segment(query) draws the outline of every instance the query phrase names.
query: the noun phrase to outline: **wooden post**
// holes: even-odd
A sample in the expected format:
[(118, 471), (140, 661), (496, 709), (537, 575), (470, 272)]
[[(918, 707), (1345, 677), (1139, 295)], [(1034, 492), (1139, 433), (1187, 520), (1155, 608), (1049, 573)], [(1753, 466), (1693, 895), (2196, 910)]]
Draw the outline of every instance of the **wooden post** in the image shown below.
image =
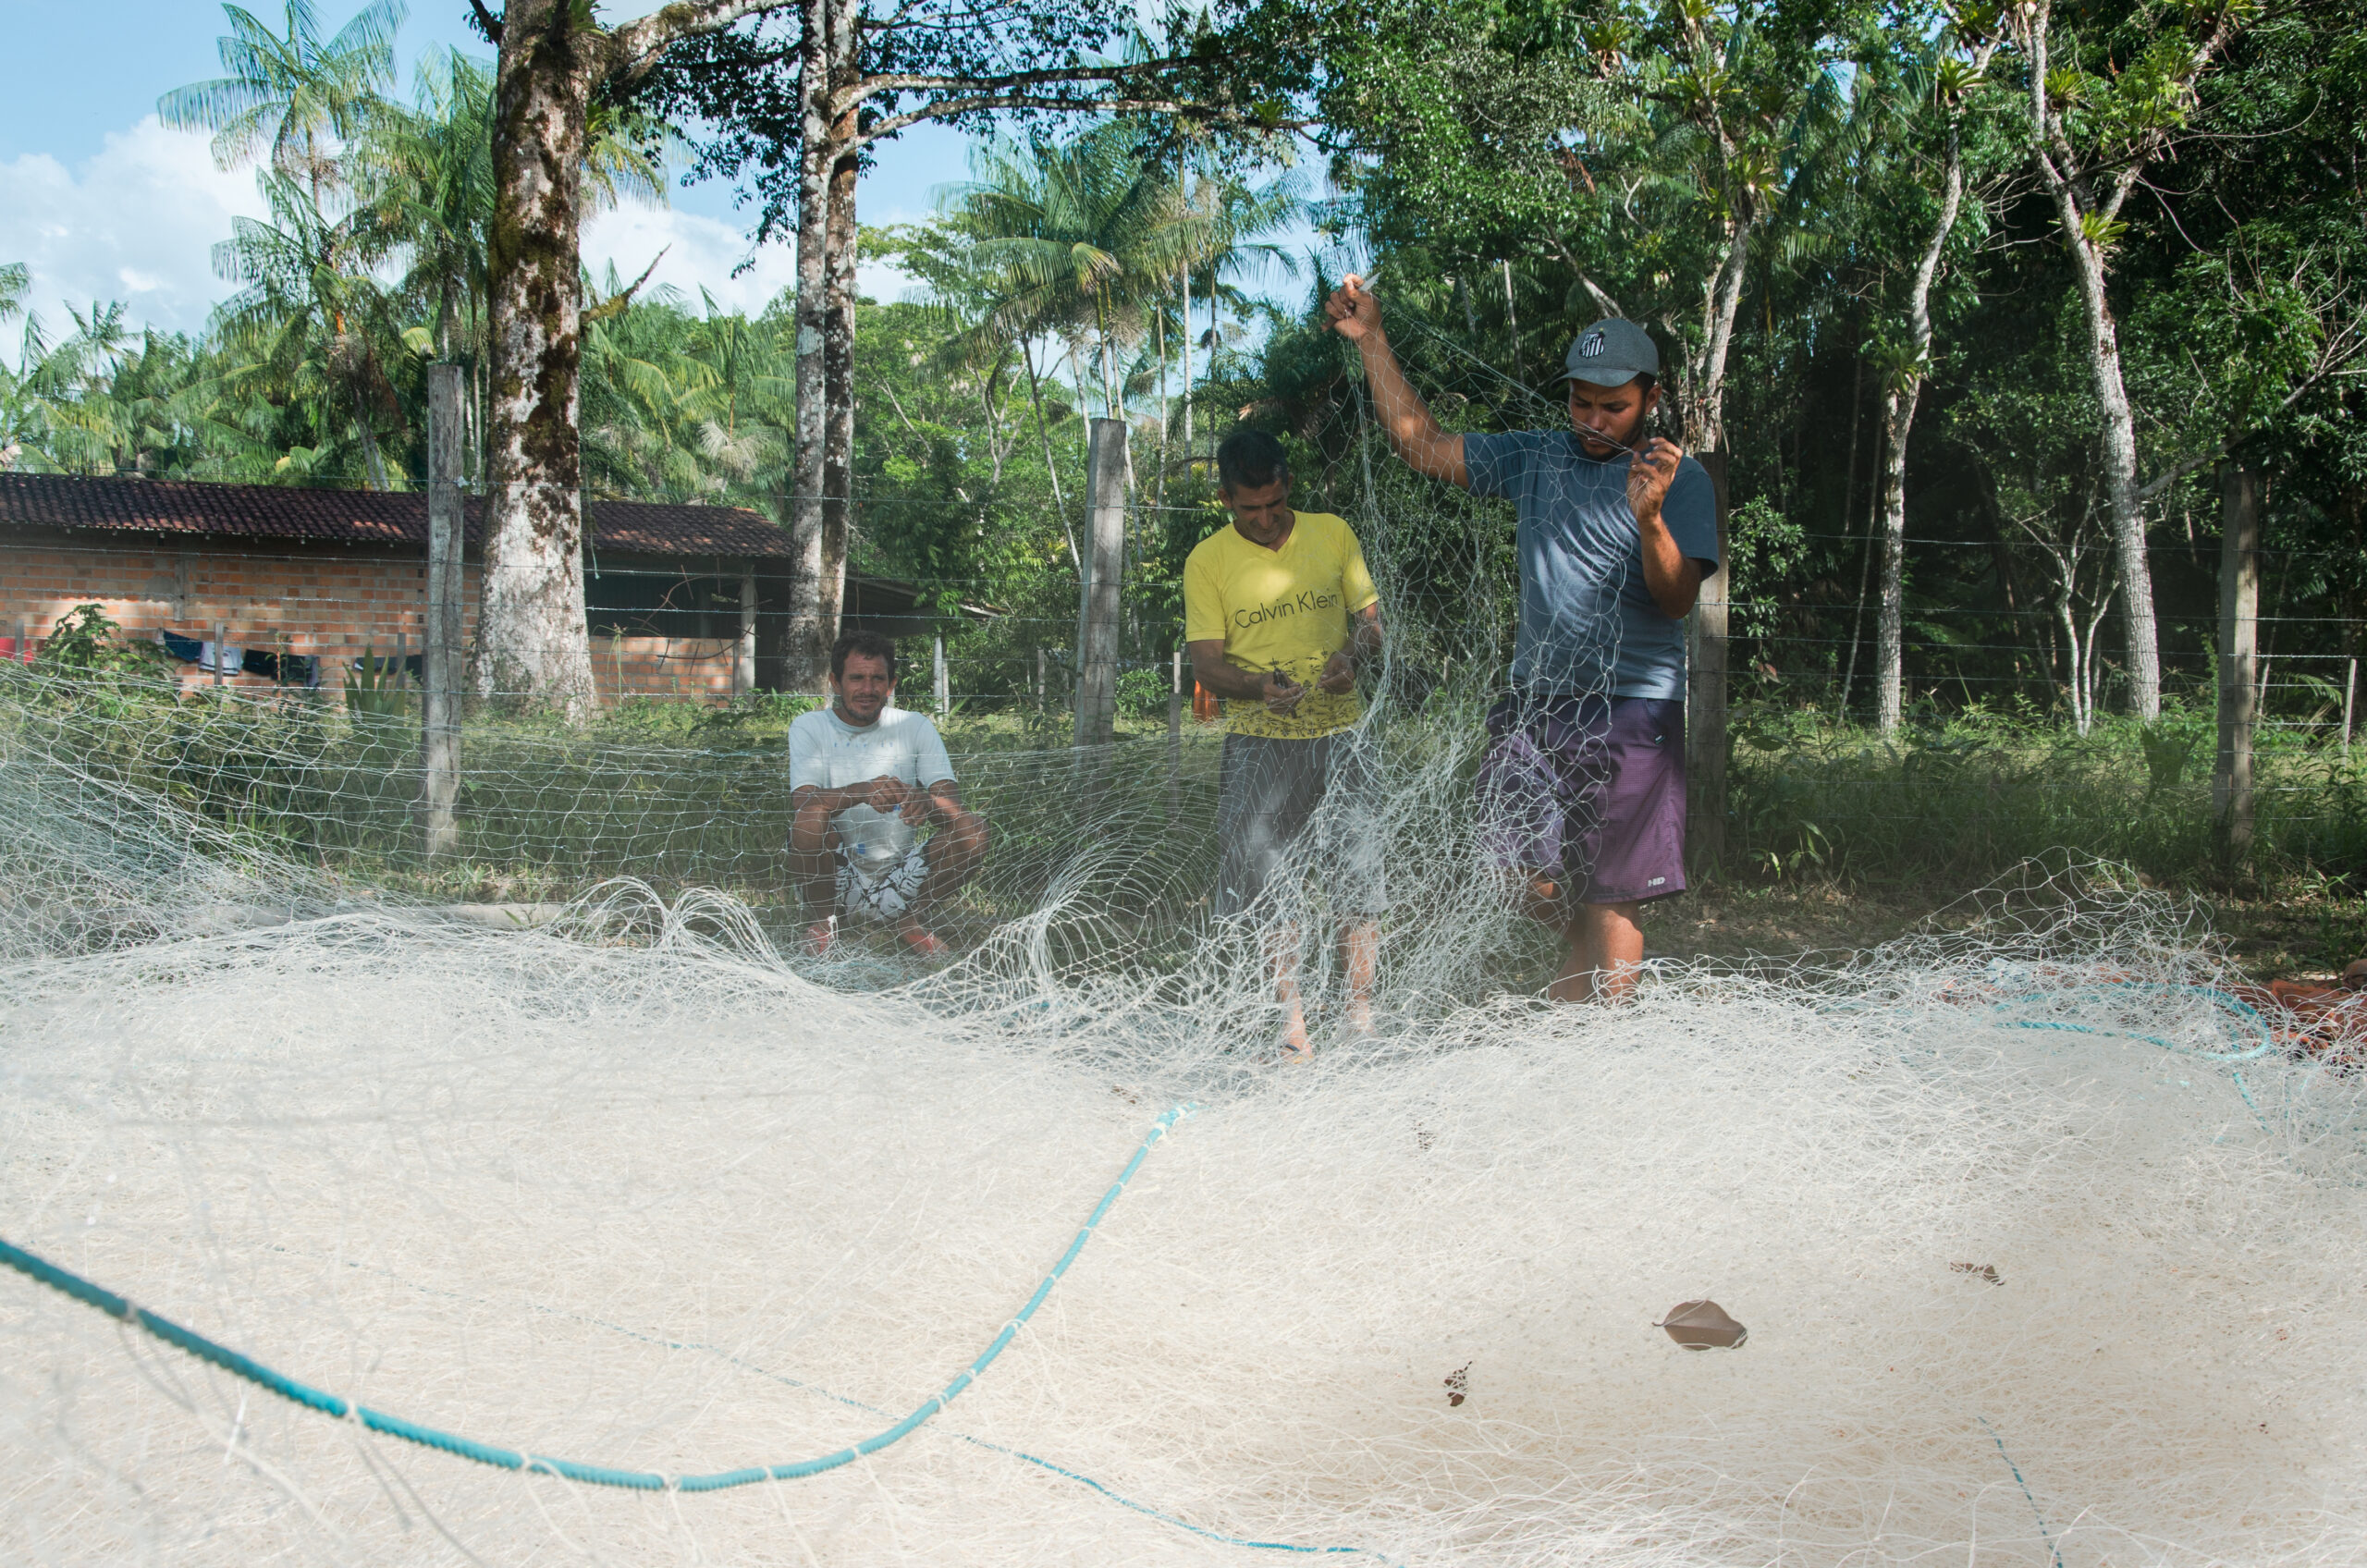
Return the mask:
[(941, 720), (948, 716), (950, 709), (950, 681), (943, 638), (941, 632), (933, 635), (933, 693), (936, 715)]
[(212, 683), (218, 688), (223, 684), (223, 667), (227, 636), (227, 624), (218, 619), (214, 625), (214, 634), (212, 669)]
[(1180, 773), (1182, 721), (1184, 700), (1183, 691), (1184, 650), (1179, 646), (1173, 653), (1171, 686), (1168, 707), (1168, 759), (1166, 798), (1166, 816), (1171, 822), (1180, 818)]
[(1088, 459), (1088, 508), (1086, 555), (1084, 564), (1077, 643), (1078, 663), (1073, 743), (1079, 747), (1105, 745), (1113, 741), (1128, 429), (1123, 420), (1102, 418), (1092, 421)]
[(743, 695), (753, 693), (756, 688), (757, 607), (757, 582), (754, 561), (746, 564), (741, 578), (740, 629), (737, 661), (734, 681), (735, 692)]
[(32, 656), (28, 621), (20, 618), (16, 624), (16, 654), (18, 663), (31, 664)]
[(1046, 704), (1047, 679), (1047, 651), (1039, 646), (1036, 651), (1035, 689), (1036, 704), (1038, 713), (1044, 711)]
[(1727, 669), (1731, 571), (1727, 562), (1727, 479), (1724, 451), (1696, 454), (1712, 480), (1721, 570), (1701, 583), (1690, 628), (1686, 731), (1688, 788), (1686, 846), (1697, 883), (1717, 880), (1725, 851), (1728, 741), (1727, 707)]
[(2254, 830), (2253, 744), (2260, 692), (2256, 659), (2258, 636), (2260, 480), (2255, 472), (2229, 463), (2220, 472), (2223, 501), (2217, 751), (2213, 781), (2214, 832), (2222, 855), (2233, 865), (2250, 860)]
[(423, 640), (423, 717), (425, 851), (430, 858), (458, 851), (456, 811), (460, 772), (460, 688), (462, 672), (462, 585), (464, 579), (464, 523), (460, 482), (463, 460), (461, 368), (454, 363), (428, 366), (428, 592)]

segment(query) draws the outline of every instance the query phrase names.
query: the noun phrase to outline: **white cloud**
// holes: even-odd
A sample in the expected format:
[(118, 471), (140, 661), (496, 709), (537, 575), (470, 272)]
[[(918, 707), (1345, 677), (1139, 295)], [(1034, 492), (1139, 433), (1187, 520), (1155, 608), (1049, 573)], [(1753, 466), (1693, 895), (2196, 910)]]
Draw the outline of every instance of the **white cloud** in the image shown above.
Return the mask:
[[(755, 252), (752, 266), (735, 277), (732, 271), (751, 256), (744, 231), (734, 223), (684, 210), (628, 204), (596, 214), (585, 223), (581, 240), (584, 262), (597, 287), (605, 288), (606, 268), (612, 263), (621, 283), (630, 284), (663, 252), (646, 288), (670, 286), (680, 290), (693, 312), (701, 308), (700, 288), (704, 285), (720, 309), (757, 314), (782, 292), (795, 290), (795, 250), (785, 243), (770, 243)], [(884, 301), (897, 301), (913, 287), (912, 280), (892, 265), (869, 262), (859, 266), (856, 281), (861, 291)]]
[(54, 333), (65, 324), (65, 304), (85, 307), (92, 300), (125, 300), (134, 320), (169, 329), (197, 328), (229, 288), (212, 273), (211, 247), (230, 236), (234, 215), (261, 215), (264, 208), (250, 171), (224, 172), (215, 167), (202, 134), (166, 129), (151, 115), (127, 131), (108, 134), (100, 152), (73, 172), (46, 153), (26, 153), (0, 165), (0, 263), (24, 261), (32, 272), (32, 306)]
[(768, 244), (754, 253), (753, 265), (735, 278), (732, 270), (750, 256), (745, 235), (731, 223), (675, 208), (627, 204), (594, 215), (584, 223), (581, 242), (584, 263), (597, 288), (605, 288), (605, 269), (612, 263), (621, 282), (629, 284), (657, 260), (648, 288), (670, 286), (681, 292), (693, 311), (700, 308), (699, 291), (704, 285), (723, 310), (759, 313), (777, 294), (796, 285), (793, 251), (780, 244)]
[[(100, 153), (73, 171), (47, 153), (27, 153), (0, 165), (0, 263), (23, 261), (32, 272), (31, 306), (55, 336), (65, 326), (67, 303), (84, 309), (93, 300), (125, 300), (133, 322), (172, 330), (196, 330), (233, 288), (212, 272), (211, 247), (231, 235), (233, 217), (265, 214), (251, 168), (224, 173), (214, 166), (203, 135), (165, 129), (152, 115), (129, 130), (108, 135)], [(673, 285), (697, 308), (702, 284), (722, 308), (755, 313), (796, 281), (792, 250), (782, 244), (766, 245), (746, 272), (732, 276), (750, 250), (738, 223), (681, 209), (628, 205), (590, 218), (583, 235), (583, 259), (596, 279), (610, 262), (628, 283), (664, 251), (651, 283)], [(912, 283), (891, 266), (865, 264), (858, 285), (876, 299), (901, 299)]]

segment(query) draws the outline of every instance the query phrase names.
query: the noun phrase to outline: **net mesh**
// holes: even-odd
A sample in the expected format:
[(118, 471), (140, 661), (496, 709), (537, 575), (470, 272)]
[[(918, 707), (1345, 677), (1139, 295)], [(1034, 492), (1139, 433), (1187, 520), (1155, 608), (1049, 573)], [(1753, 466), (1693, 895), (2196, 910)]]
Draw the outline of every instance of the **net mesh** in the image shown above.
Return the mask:
[[(1379, 1038), (1282, 1067), (1259, 933), (1297, 928), (1318, 1023), (1338, 1015), (1323, 864), (1295, 865), (1243, 922), (1213, 920), (1216, 741), (1208, 735), (955, 758), (994, 840), (954, 919), (961, 956), (926, 970), (863, 940), (814, 961), (791, 947), (781, 761), (772, 747), (630, 745), (484, 720), (465, 740), (464, 856), (545, 909), (489, 929), (415, 858), (416, 729), (343, 706), (155, 701), (131, 684), (4, 672), (0, 777), (12, 818), (0, 868), (0, 1234), (313, 1388), (482, 1443), (678, 1477), (828, 1455), (922, 1407), (1015, 1319), (1159, 1117), (1182, 1110), (1000, 1357), (911, 1436), (826, 1474), (707, 1494), (635, 1491), (482, 1465), (299, 1407), (18, 1276), (0, 1277), (0, 1537), (23, 1562), (1189, 1562), (1318, 1552), (1412, 1563), (2337, 1563), (2367, 1553), (2367, 1345), (2356, 1330), (2366, 1155), (2356, 1072), (2244, 998), (2193, 910), (2100, 865), (2030, 866), (1919, 936), (1851, 956), (1659, 965), (1628, 1006), (1555, 1008), (1523, 981), (1545, 952), (1480, 856), (1470, 784), (1503, 649), (1502, 531), (1351, 443), (1344, 459), (1392, 631), (1364, 736), (1383, 781), (1342, 827), (1388, 848)], [(1654, 1326), (1704, 1298), (1748, 1326), (1739, 1350), (1687, 1353)]]

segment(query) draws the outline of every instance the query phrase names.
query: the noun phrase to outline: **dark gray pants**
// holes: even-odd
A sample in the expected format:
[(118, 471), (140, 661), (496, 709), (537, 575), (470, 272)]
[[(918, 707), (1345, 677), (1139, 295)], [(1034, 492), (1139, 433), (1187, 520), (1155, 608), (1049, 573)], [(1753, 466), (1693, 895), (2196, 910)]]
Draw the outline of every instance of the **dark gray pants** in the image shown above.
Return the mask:
[(1237, 915), (1255, 903), (1329, 799), (1319, 837), (1304, 847), (1299, 868), (1317, 881), (1333, 913), (1344, 916), (1378, 916), (1386, 903), (1377, 792), (1368, 739), (1353, 729), (1309, 740), (1288, 740), (1234, 734), (1226, 736), (1220, 761), (1219, 813), (1220, 870), (1215, 909), (1220, 917)]

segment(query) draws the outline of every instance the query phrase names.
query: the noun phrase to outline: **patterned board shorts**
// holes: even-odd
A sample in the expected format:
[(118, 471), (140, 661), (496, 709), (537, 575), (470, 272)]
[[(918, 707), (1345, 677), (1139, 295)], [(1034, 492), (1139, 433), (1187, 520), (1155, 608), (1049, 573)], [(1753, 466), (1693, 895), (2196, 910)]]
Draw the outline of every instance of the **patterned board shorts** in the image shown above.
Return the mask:
[(1576, 887), (1579, 901), (1599, 904), (1650, 900), (1682, 892), (1686, 808), (1684, 704), (1663, 699), (1545, 696), (1516, 693), (1498, 701), (1487, 717), (1490, 742), (1478, 780), (1482, 847), (1498, 866), (1559, 873)]
[(901, 861), (878, 873), (858, 865), (853, 856), (842, 846), (836, 851), (835, 906), (839, 911), (860, 922), (890, 925), (909, 911), (929, 871), (926, 844), (915, 844)]
[(1310, 883), (1336, 915), (1376, 916), (1386, 907), (1382, 834), (1380, 830), (1370, 740), (1353, 729), (1306, 741), (1229, 733), (1220, 758), (1219, 815), (1220, 870), (1215, 909), (1220, 918), (1240, 914), (1254, 904), (1295, 851)]

